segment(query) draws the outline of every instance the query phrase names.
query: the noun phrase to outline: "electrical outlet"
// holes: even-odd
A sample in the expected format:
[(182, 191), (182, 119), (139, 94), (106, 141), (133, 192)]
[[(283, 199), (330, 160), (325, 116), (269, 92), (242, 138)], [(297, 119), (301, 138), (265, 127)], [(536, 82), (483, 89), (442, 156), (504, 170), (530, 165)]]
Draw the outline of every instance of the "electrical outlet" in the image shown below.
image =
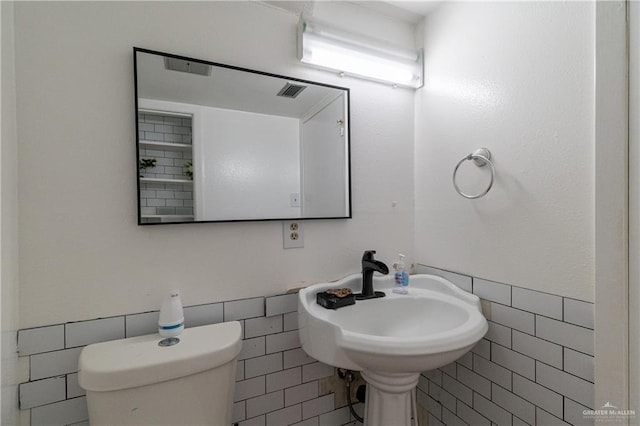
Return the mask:
[(285, 249), (292, 248), (300, 248), (304, 247), (304, 242), (302, 226), (301, 222), (293, 221), (284, 221), (283, 224), (283, 245)]

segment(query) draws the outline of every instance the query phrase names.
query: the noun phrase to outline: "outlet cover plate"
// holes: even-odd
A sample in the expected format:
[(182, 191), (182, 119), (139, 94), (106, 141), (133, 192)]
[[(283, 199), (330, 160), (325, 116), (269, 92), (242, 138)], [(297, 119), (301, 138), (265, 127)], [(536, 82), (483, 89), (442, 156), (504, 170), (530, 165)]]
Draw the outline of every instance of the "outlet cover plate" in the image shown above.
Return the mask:
[(304, 248), (304, 233), (303, 231), (302, 222), (296, 221), (283, 221), (283, 246), (285, 249), (292, 248)]

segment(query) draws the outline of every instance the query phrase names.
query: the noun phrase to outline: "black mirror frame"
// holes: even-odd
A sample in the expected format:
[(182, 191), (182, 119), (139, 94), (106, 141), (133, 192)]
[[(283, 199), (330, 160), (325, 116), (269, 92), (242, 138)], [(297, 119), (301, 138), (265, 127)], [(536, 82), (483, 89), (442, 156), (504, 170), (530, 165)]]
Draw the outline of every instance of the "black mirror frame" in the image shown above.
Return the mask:
[(346, 112), (348, 123), (351, 123), (350, 110), (350, 88), (338, 86), (292, 77), (240, 67), (198, 59), (137, 47), (133, 47), (134, 90), (136, 158), (137, 208), (138, 225), (142, 226), (155, 225), (165, 225), (188, 224), (246, 222), (286, 221), (352, 219), (352, 196), (351, 173), (351, 125), (347, 126), (347, 154), (346, 158), (347, 168), (348, 214), (344, 216), (328, 217), (292, 217), (278, 218), (248, 219), (210, 220), (162, 222), (143, 222), (141, 210), (141, 183), (139, 169), (140, 159), (139, 120), (138, 113), (139, 109), (138, 100), (138, 76), (137, 53), (146, 53), (164, 56), (181, 60), (185, 60), (228, 69), (252, 73), (264, 76), (279, 78), (302, 83), (342, 90), (346, 92)]

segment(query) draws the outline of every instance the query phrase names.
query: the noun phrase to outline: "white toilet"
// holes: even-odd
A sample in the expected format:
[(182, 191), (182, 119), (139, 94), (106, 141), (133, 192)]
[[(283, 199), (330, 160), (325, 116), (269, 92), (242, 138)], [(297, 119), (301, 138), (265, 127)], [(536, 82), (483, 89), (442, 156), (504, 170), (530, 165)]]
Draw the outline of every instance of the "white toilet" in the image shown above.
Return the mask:
[(130, 338), (89, 345), (82, 350), (79, 361), (79, 384), (86, 391), (90, 425), (231, 425), (237, 358), (241, 348), (241, 328), (238, 321), (229, 322), (185, 329), (179, 337), (180, 342), (172, 346), (163, 347), (158, 345), (162, 338), (157, 334)]

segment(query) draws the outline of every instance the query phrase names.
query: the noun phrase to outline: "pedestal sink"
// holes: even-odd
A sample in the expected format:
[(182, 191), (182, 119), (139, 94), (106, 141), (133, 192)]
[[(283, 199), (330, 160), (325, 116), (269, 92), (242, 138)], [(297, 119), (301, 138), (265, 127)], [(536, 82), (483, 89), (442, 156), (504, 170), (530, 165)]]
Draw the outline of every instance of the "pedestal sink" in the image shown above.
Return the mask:
[(487, 333), (488, 325), (481, 311), (479, 298), (460, 289), (450, 282), (440, 277), (423, 274), (410, 276), (409, 295), (394, 294), (392, 276), (374, 277), (374, 289), (387, 294), (382, 298), (359, 301), (352, 305), (333, 310), (324, 308), (316, 303), (316, 294), (334, 288), (350, 288), (355, 294), (361, 290), (362, 274), (353, 274), (335, 282), (312, 285), (300, 291), (298, 305), (299, 331), (302, 348), (312, 357), (330, 365), (360, 372), (368, 384), (365, 411), (365, 422), (367, 426), (411, 425), (411, 394), (417, 384), (420, 373), (449, 364), (469, 351)]

